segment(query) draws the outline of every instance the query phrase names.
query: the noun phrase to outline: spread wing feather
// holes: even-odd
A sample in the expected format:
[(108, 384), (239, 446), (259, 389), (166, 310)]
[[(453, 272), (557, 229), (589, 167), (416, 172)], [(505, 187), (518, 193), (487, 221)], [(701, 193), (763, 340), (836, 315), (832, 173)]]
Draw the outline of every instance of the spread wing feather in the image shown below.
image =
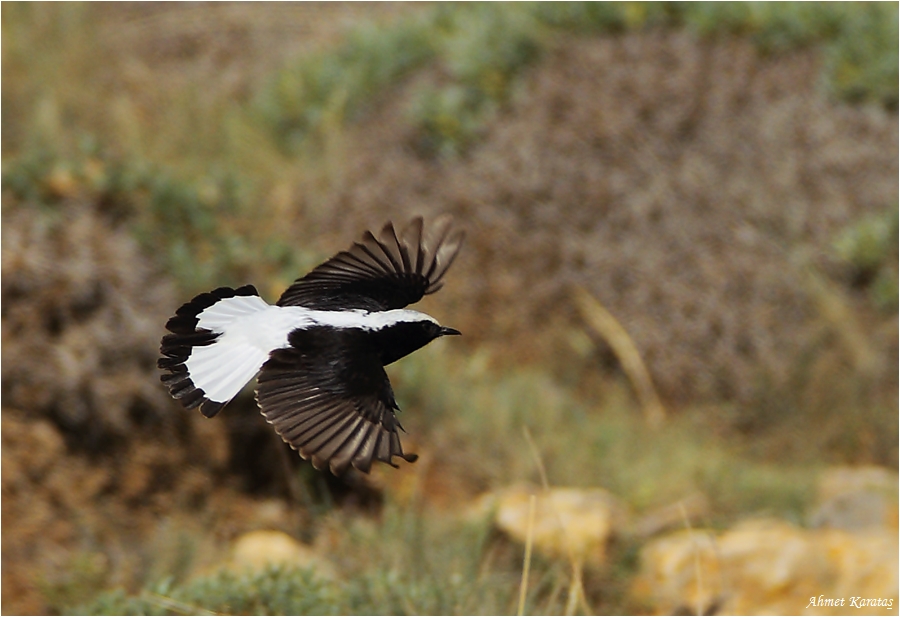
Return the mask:
[(364, 472), (370, 471), (373, 459), (393, 465), (393, 457), (398, 456), (412, 463), (418, 456), (403, 452), (398, 433), (402, 429), (394, 413), (396, 406), (390, 384), (377, 355), (358, 352), (347, 346), (329, 346), (317, 341), (315, 333), (299, 331), (292, 334), (289, 347), (273, 351), (258, 377), (257, 399), (263, 415), (285, 441), (318, 469), (328, 466), (335, 475), (342, 474), (350, 465)]
[(392, 223), (386, 223), (377, 236), (369, 231), (348, 250), (339, 253), (313, 270), (286, 290), (276, 304), (282, 306), (300, 306), (320, 310), (364, 309), (369, 311), (399, 309), (418, 301), (425, 295), (433, 293), (442, 287), (442, 278), (454, 260), (464, 240), (464, 231), (453, 227), (452, 218), (445, 215), (435, 220), (427, 235), (423, 235), (423, 218), (417, 216), (407, 225), (399, 236)]

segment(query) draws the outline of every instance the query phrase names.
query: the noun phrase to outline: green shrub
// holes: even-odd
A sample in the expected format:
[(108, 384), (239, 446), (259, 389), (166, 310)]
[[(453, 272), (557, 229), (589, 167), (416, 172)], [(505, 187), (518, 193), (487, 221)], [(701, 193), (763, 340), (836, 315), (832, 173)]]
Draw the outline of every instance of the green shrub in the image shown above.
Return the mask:
[(880, 215), (867, 217), (846, 228), (834, 242), (834, 250), (840, 260), (850, 268), (851, 279), (855, 285), (866, 288), (874, 305), (880, 309), (887, 311), (896, 310), (898, 305), (897, 270), (898, 224), (898, 210), (894, 209)]
[(69, 156), (51, 148), (35, 147), (5, 161), (3, 167), (4, 207), (37, 207), (50, 211), (65, 208), (75, 198), (95, 205), (97, 211), (114, 223), (128, 225), (147, 252), (157, 257), (157, 263), (173, 276), (187, 294), (225, 284), (243, 284), (249, 280), (253, 271), (263, 268), (289, 282), (311, 264), (315, 256), (296, 249), (281, 234), (284, 230), (264, 214), (265, 203), (258, 203), (258, 191), (246, 177), (232, 171), (222, 170), (197, 178), (183, 179), (168, 169), (129, 157), (116, 156), (87, 138), (78, 152)]
[(431, 86), (419, 92), (413, 105), (413, 119), (420, 133), (419, 142), (425, 152), (446, 156), (461, 154), (474, 141), (496, 112), (509, 98), (514, 80), (522, 70), (537, 59), (542, 47), (538, 23), (526, 9), (493, 3), (476, 3), (466, 7), (444, 8), (438, 12), (435, 21), (439, 35), (439, 61), (449, 77), (449, 83), (439, 87)]
[(101, 594), (94, 600), (75, 609), (72, 614), (104, 615), (244, 614), (271, 615), (338, 614), (339, 603), (332, 597), (333, 591), (315, 576), (311, 570), (271, 567), (263, 571), (241, 575), (226, 571), (178, 585), (170, 579), (163, 581), (131, 597), (120, 589)]
[(305, 57), (276, 73), (268, 85), (257, 95), (254, 107), (258, 115), (269, 127), (274, 140), (286, 151), (296, 153), (309, 137), (322, 138), (324, 134), (351, 118), (382, 91), (411, 70), (431, 58), (434, 50), (429, 27), (419, 19), (409, 19), (384, 29), (369, 25), (359, 28), (337, 49)]
[[(625, 29), (628, 23), (627, 15), (631, 12), (644, 10), (644, 3), (584, 2), (536, 2), (533, 8), (533, 14), (539, 21), (560, 30), (586, 33), (595, 32), (617, 32)], [(624, 4), (633, 5), (628, 7)]]
[(898, 103), (898, 11), (897, 3), (864, 3), (845, 12), (838, 35), (827, 47), (825, 67), (826, 80), (833, 93), (842, 99), (852, 102), (878, 102), (890, 109), (896, 110)]

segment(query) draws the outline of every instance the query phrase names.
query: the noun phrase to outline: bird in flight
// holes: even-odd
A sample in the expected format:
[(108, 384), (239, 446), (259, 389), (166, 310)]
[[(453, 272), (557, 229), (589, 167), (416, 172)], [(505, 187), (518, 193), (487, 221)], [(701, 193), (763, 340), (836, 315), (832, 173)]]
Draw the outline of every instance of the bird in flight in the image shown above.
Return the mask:
[(273, 306), (264, 301), (252, 284), (235, 289), (224, 287), (199, 295), (179, 308), (167, 322), (157, 366), (164, 371), (161, 380), (186, 409), (198, 408), (205, 417), (213, 417), (258, 374), (256, 398), (262, 414), (283, 440), (319, 469), (327, 467), (338, 476), (351, 466), (368, 474), (374, 459), (395, 466), (393, 456), (413, 463), (418, 456), (402, 451), (395, 411), (400, 411), (384, 367), (443, 336), (461, 334), (424, 313), (404, 308), (441, 289), (444, 276), (460, 250), (466, 232), (455, 227), (450, 216), (442, 216), (424, 234), (422, 217), (415, 217), (398, 235), (392, 223), (385, 224), (377, 236), (368, 231), (348, 250), (340, 252), (293, 283)]

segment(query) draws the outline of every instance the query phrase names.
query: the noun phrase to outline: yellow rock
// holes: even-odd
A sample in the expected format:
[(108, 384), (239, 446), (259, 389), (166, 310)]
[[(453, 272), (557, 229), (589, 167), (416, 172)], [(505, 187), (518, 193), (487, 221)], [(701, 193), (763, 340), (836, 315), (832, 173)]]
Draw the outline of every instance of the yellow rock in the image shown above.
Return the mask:
[(827, 527), (851, 530), (860, 530), (874, 527), (879, 528), (898, 529), (898, 485), (900, 481), (897, 471), (875, 466), (860, 466), (858, 467), (834, 467), (823, 472), (818, 483), (817, 505), (810, 519), (811, 527)]
[(495, 513), (494, 520), (498, 528), (512, 538), (525, 544), (529, 533), (529, 521), (530, 495), (536, 496), (534, 522), (532, 532), (534, 550), (552, 558), (571, 559), (594, 566), (602, 565), (605, 559), (606, 546), (611, 536), (623, 529), (627, 516), (627, 510), (623, 503), (604, 489), (552, 488), (548, 491), (525, 486), (515, 486), (482, 498), (482, 506), (492, 505)]
[(636, 597), (654, 607), (658, 614), (713, 612), (724, 614), (889, 614), (884, 607), (858, 607), (861, 598), (892, 600), (893, 610), (897, 609), (898, 583), (898, 541), (896, 531), (875, 529), (855, 533), (836, 529), (806, 530), (784, 522), (771, 520), (754, 520), (742, 523), (719, 535), (707, 530), (676, 532), (648, 543), (642, 552), (642, 566), (632, 590)]
[(259, 530), (246, 533), (237, 538), (231, 549), (231, 558), (226, 567), (234, 571), (261, 570), (269, 566), (281, 566), (313, 569), (317, 576), (327, 579), (334, 579), (336, 575), (333, 565), (325, 558), (316, 553), (311, 547), (302, 544), (287, 534), (279, 531)]
[(691, 532), (685, 531), (672, 533), (651, 542), (641, 551), (641, 570), (633, 585), (632, 592), (642, 603), (654, 607), (659, 614), (704, 614), (716, 603), (720, 588), (715, 539), (711, 533), (702, 530)]

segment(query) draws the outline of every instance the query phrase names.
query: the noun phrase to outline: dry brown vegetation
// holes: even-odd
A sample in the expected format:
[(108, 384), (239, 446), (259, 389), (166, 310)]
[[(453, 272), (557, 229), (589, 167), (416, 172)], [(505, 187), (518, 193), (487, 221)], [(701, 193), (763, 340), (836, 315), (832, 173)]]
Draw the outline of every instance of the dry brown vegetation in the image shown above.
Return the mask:
[(834, 236), (850, 222), (885, 209), (897, 195), (897, 118), (828, 102), (817, 94), (814, 53), (764, 59), (747, 41), (700, 42), (687, 33), (659, 32), (577, 42), (561, 46), (530, 73), (508, 110), (490, 126), (482, 144), (462, 161), (434, 161), (417, 154), (400, 93), (349, 137), (342, 172), (322, 205), (324, 225), (351, 236), (360, 219), (373, 221), (395, 213), (452, 211), (471, 223), (471, 253), (463, 261), (465, 286), (457, 285), (455, 315), (462, 311), (480, 338), (517, 339), (529, 347), (548, 321), (569, 313), (567, 288), (575, 283), (588, 287), (615, 313), (635, 338), (663, 391), (681, 401), (710, 396), (747, 401), (761, 365), (784, 377), (821, 334), (804, 268), (828, 261)]
[[(882, 392), (895, 388), (897, 370), (896, 323), (891, 315), (880, 315), (840, 287), (840, 271), (832, 246), (841, 229), (865, 216), (885, 212), (897, 197), (897, 117), (828, 101), (819, 94), (815, 53), (765, 57), (747, 40), (700, 41), (686, 32), (652, 32), (562, 44), (529, 74), (506, 111), (488, 128), (484, 141), (462, 160), (434, 160), (420, 154), (403, 105), (409, 90), (398, 93), (349, 137), (336, 187), (313, 209), (324, 213), (320, 225), (349, 235), (359, 219), (373, 221), (397, 213), (454, 211), (471, 226), (470, 249), (460, 266), (465, 284), (447, 290), (448, 313), (464, 323), (466, 333), (536, 357), (563, 344), (559, 326), (578, 327), (571, 300), (571, 285), (586, 286), (619, 319), (636, 342), (659, 388), (669, 401), (730, 401), (755, 416), (771, 404), (768, 393), (804, 389), (798, 397), (834, 403), (835, 390), (848, 380), (861, 379)], [(774, 413), (794, 413), (798, 405), (789, 403)], [(808, 372), (829, 374), (806, 383)], [(842, 404), (853, 405), (844, 393), (837, 395)]]
[[(159, 532), (159, 519), (209, 503), (209, 485), (220, 484), (219, 516), (202, 521), (214, 528), (217, 521), (242, 518), (227, 498), (230, 492), (221, 480), (230, 460), (226, 428), (179, 412), (157, 386), (154, 370), (160, 320), (164, 320), (175, 300), (172, 286), (152, 268), (129, 233), (89, 202), (71, 198), (54, 213), (38, 213), (18, 206), (3, 212), (3, 430), (4, 612), (43, 613), (60, 592), (85, 601), (104, 584), (134, 581), (146, 576), (154, 565), (138, 547)], [(74, 557), (69, 551), (74, 545), (82, 548)], [(187, 519), (181, 525), (200, 525)]]
[(64, 200), (56, 213), (40, 215), (21, 207), (5, 212), (3, 230), (3, 271), (4, 405), (50, 418), (70, 435), (71, 444), (89, 451), (116, 447), (111, 441), (131, 438), (142, 426), (156, 424), (171, 410), (163, 393), (147, 379), (147, 370), (155, 360), (159, 324), (175, 301), (172, 287), (152, 271), (129, 232), (116, 227), (96, 212), (94, 204)]

